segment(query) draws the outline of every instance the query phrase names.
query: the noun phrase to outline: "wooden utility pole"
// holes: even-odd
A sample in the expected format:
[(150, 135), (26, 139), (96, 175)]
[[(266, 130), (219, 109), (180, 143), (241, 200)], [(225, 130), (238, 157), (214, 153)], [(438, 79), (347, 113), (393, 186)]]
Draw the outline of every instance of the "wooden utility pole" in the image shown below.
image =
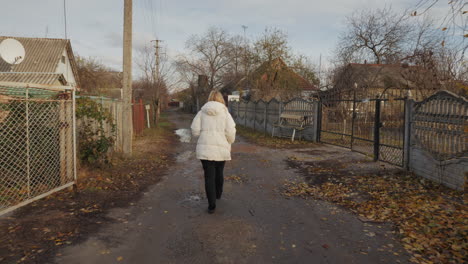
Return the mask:
[(132, 0), (124, 0), (124, 20), (123, 43), (123, 110), (122, 117), (123, 127), (122, 131), (123, 147), (123, 153), (130, 155), (132, 152), (133, 128), (132, 111)]
[(152, 41), (156, 42), (155, 43), (155, 66), (154, 75), (156, 94), (156, 123), (158, 123), (160, 114), (161, 105), (160, 94), (160, 89), (161, 83), (160, 78), (160, 45), (159, 45), (162, 40), (157, 39)]

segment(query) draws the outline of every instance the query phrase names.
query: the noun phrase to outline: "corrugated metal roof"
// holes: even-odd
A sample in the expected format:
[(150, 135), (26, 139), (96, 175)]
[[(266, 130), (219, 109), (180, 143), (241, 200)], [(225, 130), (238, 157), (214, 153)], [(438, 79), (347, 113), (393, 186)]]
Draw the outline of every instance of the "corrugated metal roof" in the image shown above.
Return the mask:
[(12, 38), (17, 40), (25, 47), (26, 55), (22, 63), (15, 65), (11, 65), (0, 59), (0, 71), (3, 72), (55, 72), (68, 41), (64, 39), (50, 39), (34, 38), (12, 37), (0, 36), (0, 42), (5, 39)]
[(13, 72), (15, 73), (9, 72), (0, 72), (0, 82), (9, 82), (28, 83), (35, 84), (56, 85), (60, 84), (63, 85), (67, 85), (63, 74), (51, 73), (23, 73)]
[(80, 86), (79, 77), (77, 73), (77, 68), (75, 59), (71, 45), (70, 40), (66, 39), (38, 38), (17, 37), (7, 36), (0, 36), (0, 42), (6, 39), (10, 38), (18, 40), (24, 47), (26, 52), (26, 55), (23, 61), (19, 64), (15, 65), (11, 65), (7, 63), (0, 58), (0, 72), (23, 72), (46, 73), (55, 73), (65, 48), (71, 63), (71, 69), (75, 77), (78, 87)]

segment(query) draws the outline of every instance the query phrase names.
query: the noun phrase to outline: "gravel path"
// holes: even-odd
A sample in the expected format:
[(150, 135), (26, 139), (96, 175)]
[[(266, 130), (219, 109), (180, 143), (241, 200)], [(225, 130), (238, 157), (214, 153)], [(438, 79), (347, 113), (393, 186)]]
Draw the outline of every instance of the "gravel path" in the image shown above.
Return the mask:
[[(201, 263), (370, 263), (408, 263), (408, 257), (394, 238), (389, 224), (362, 223), (355, 214), (327, 202), (297, 198), (286, 199), (279, 190), (286, 179), (299, 179), (303, 176), (297, 170), (289, 168), (286, 160), (291, 156), (333, 160), (338, 156), (345, 157), (359, 155), (340, 148), (329, 146), (319, 146), (312, 151), (290, 149), (281, 151), (258, 146), (245, 142), (241, 137), (233, 146), (233, 161), (227, 163), (225, 171), (226, 182), (223, 197), (218, 203), (216, 213), (212, 215), (206, 214), (207, 202), (204, 195), (202, 166), (194, 156), (195, 143), (187, 141), (183, 130), (178, 130), (183, 142), (176, 147), (177, 161), (166, 177), (158, 184), (149, 188), (142, 199), (124, 208), (112, 210), (108, 217), (116, 218), (116, 223), (109, 225), (83, 243), (64, 248), (56, 259), (57, 263)], [(170, 120), (174, 121), (179, 129), (189, 128), (192, 116), (175, 112), (169, 112)]]

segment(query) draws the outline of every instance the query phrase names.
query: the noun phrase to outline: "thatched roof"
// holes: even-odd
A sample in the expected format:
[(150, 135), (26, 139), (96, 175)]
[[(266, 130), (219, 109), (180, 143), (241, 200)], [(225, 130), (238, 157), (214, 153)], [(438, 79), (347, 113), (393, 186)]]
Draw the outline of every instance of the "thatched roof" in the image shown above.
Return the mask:
[(318, 88), (314, 85), (288, 67), (284, 61), (280, 58), (270, 61), (265, 62), (256, 69), (250, 74), (246, 77), (242, 78), (236, 85), (236, 89), (247, 90), (255, 89), (255, 86), (260, 82), (267, 82), (273, 84), (281, 79), (286, 80), (291, 84), (297, 86), (298, 90), (311, 90), (318, 91)]

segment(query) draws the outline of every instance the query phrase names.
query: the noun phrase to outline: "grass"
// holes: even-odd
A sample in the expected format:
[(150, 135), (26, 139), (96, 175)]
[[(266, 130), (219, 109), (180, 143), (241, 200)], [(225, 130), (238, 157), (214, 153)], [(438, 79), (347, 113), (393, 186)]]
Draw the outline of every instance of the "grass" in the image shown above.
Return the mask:
[(236, 128), (238, 134), (246, 139), (247, 141), (263, 146), (275, 148), (294, 148), (313, 147), (319, 144), (310, 141), (298, 140), (292, 141), (287, 138), (271, 137), (271, 135), (265, 134), (244, 126), (237, 126)]

